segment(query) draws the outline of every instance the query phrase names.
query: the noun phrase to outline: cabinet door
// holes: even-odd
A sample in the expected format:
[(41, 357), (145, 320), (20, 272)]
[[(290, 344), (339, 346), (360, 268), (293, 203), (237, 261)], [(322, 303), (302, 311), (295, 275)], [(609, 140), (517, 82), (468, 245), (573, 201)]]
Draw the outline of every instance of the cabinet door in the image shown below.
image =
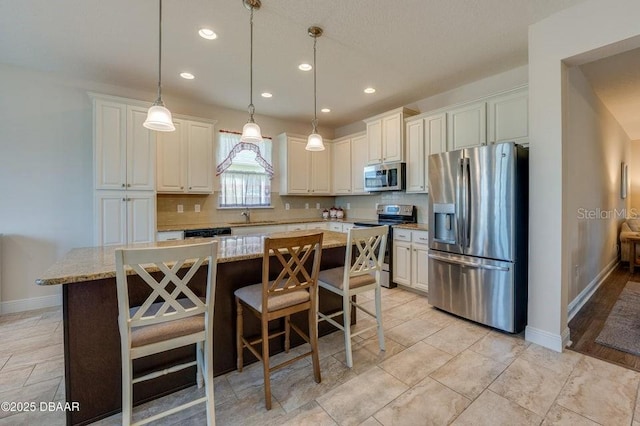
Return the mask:
[(412, 273), (412, 287), (425, 292), (428, 292), (428, 246), (420, 244), (413, 244), (412, 247), (413, 252), (412, 255), (412, 263), (411, 267)]
[(95, 196), (95, 211), (94, 238), (95, 244), (99, 246), (108, 245), (123, 245), (127, 243), (127, 233), (126, 192), (122, 191), (96, 191)]
[(394, 241), (393, 244), (393, 282), (409, 286), (411, 285), (411, 245), (406, 243)]
[(429, 186), (429, 172), (428, 167), (429, 163), (428, 159), (429, 155), (446, 152), (446, 114), (443, 113), (425, 118), (425, 156), (424, 169), (425, 191), (428, 192)]
[(350, 138), (334, 142), (332, 149), (333, 186), (333, 192), (336, 194), (350, 194), (352, 186), (351, 165), (351, 139)]
[(366, 193), (364, 190), (364, 168), (367, 164), (367, 154), (368, 150), (367, 145), (368, 140), (366, 135), (363, 135), (351, 138), (351, 164), (352, 194), (361, 194)]
[(384, 117), (382, 121), (383, 135), (382, 141), (383, 151), (383, 162), (404, 161), (403, 130), (404, 128), (401, 113), (397, 113), (387, 117)]
[(319, 151), (311, 152), (311, 171), (312, 173), (310, 187), (311, 193), (318, 194), (331, 194), (331, 160), (332, 144), (328, 143), (325, 143), (325, 151)]
[(447, 131), (446, 124), (446, 114), (439, 114), (425, 118), (425, 156), (446, 152), (447, 148), (446, 131)]
[(424, 126), (424, 119), (417, 120), (406, 123), (407, 145), (407, 153), (406, 176), (407, 180), (406, 185), (406, 192), (421, 192), (425, 191), (425, 149)]
[(155, 242), (156, 226), (156, 198), (154, 193), (150, 192), (136, 192), (132, 191), (126, 193), (127, 225), (127, 240), (128, 244), (137, 243)]
[(447, 112), (447, 147), (449, 151), (486, 144), (486, 102), (478, 102), (470, 104), (451, 110)]
[(185, 191), (185, 180), (186, 172), (184, 168), (186, 162), (185, 158), (186, 150), (183, 140), (184, 124), (182, 120), (174, 119), (174, 125), (176, 129), (174, 132), (159, 132), (157, 139), (157, 192), (181, 193)]
[(127, 189), (136, 190), (155, 190), (156, 164), (156, 132), (146, 129), (143, 125), (147, 115), (147, 110), (143, 108), (127, 106), (127, 153), (126, 166), (127, 174)]
[(191, 193), (213, 193), (213, 125), (209, 123), (205, 123), (192, 121), (187, 121), (187, 132), (186, 136), (187, 146), (187, 191)]
[(367, 164), (378, 164), (382, 162), (383, 156), (382, 146), (383, 136), (383, 131), (382, 118), (368, 123), (367, 124), (367, 145), (368, 149), (367, 154)]
[(310, 183), (310, 151), (305, 150), (306, 140), (290, 137), (287, 140), (287, 185), (289, 194), (308, 194), (310, 191), (309, 181)]
[(525, 89), (491, 98), (488, 103), (489, 113), (489, 142), (496, 143), (511, 141), (523, 142), (528, 140), (528, 90)]
[(126, 105), (99, 99), (95, 99), (94, 104), (94, 139), (95, 189), (126, 189), (126, 139), (127, 135), (126, 120), (127, 109)]

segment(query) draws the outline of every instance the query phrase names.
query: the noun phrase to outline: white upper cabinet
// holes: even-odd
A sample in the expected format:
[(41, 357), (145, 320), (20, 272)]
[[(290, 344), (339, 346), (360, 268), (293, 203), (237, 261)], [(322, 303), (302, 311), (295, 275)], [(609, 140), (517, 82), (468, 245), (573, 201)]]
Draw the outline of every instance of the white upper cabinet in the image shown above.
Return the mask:
[(404, 161), (404, 118), (417, 114), (416, 112), (405, 108), (399, 108), (365, 120), (367, 128), (368, 149), (367, 160), (367, 164), (376, 164), (389, 162)]
[(424, 119), (413, 120), (406, 123), (407, 150), (406, 181), (406, 192), (424, 192), (426, 187), (425, 176), (425, 146)]
[(488, 99), (488, 143), (497, 143), (511, 141), (522, 143), (528, 142), (528, 88), (520, 88)]
[(351, 188), (352, 194), (369, 194), (364, 189), (364, 168), (368, 162), (367, 157), (368, 147), (367, 145), (368, 141), (366, 133), (359, 135), (353, 135), (351, 138), (351, 181), (352, 179)]
[(120, 190), (124, 189), (155, 190), (155, 134), (142, 126), (147, 114), (146, 109), (107, 99), (94, 98), (94, 161), (95, 189), (103, 189)]
[(333, 190), (335, 195), (352, 194), (352, 166), (351, 143), (351, 137), (346, 137), (346, 138), (335, 140), (332, 147), (333, 183)]
[(175, 132), (163, 132), (158, 135), (158, 151), (157, 160), (158, 164), (157, 191), (161, 193), (213, 193), (213, 185), (214, 162), (213, 153), (214, 123), (183, 119), (174, 119)]
[(446, 114), (442, 113), (422, 118), (412, 118), (406, 122), (407, 148), (407, 183), (406, 192), (428, 192), (428, 155), (440, 153), (446, 151)]
[(332, 169), (331, 164), (331, 155), (333, 144), (328, 141), (324, 141), (325, 150), (311, 152), (311, 173), (310, 190), (313, 195), (327, 195), (331, 194), (331, 173)]
[(305, 150), (307, 141), (305, 137), (283, 134), (276, 138), (279, 144), (280, 170), (281, 185), (280, 190), (280, 195), (331, 195), (331, 159), (332, 141), (324, 140), (325, 150), (313, 152)]
[(454, 109), (447, 111), (447, 150), (450, 151), (486, 144), (486, 102), (482, 101), (464, 105)]

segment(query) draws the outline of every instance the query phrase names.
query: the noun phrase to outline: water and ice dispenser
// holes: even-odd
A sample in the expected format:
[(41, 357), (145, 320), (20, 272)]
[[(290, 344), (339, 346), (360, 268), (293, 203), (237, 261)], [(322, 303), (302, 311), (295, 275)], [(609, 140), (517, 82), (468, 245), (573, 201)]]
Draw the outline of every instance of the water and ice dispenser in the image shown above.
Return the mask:
[(433, 208), (434, 226), (432, 231), (433, 233), (433, 240), (436, 242), (448, 244), (456, 244), (455, 204), (451, 203), (444, 204), (433, 204)]

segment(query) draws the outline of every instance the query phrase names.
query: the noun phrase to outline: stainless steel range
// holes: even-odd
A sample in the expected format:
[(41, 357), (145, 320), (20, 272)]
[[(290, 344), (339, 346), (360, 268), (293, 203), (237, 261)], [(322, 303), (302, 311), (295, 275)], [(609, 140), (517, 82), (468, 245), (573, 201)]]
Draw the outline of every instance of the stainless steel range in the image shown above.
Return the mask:
[(397, 286), (392, 280), (393, 275), (392, 271), (393, 265), (393, 225), (412, 223), (417, 223), (417, 210), (415, 206), (411, 205), (400, 205), (394, 204), (384, 205), (380, 204), (377, 208), (378, 219), (364, 222), (355, 222), (354, 225), (360, 227), (370, 227), (384, 225), (389, 225), (389, 230), (384, 259), (383, 269), (381, 277), (381, 285), (388, 288), (392, 288)]

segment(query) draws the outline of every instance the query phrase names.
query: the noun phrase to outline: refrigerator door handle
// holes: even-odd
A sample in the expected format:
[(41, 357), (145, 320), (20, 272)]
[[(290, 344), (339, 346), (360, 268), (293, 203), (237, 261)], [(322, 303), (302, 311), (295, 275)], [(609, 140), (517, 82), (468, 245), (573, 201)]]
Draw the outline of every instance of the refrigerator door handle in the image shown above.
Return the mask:
[(456, 208), (455, 212), (456, 218), (456, 230), (457, 244), (462, 247), (464, 244), (463, 225), (464, 221), (463, 217), (464, 207), (462, 206), (463, 198), (463, 171), (464, 159), (460, 159), (458, 163), (457, 173), (456, 178), (457, 182), (456, 189)]
[(465, 215), (464, 219), (465, 227), (465, 245), (468, 249), (470, 247), (471, 225), (471, 178), (470, 163), (469, 158), (465, 158), (465, 167), (464, 165), (465, 173)]
[(501, 271), (505, 271), (505, 272), (510, 270), (510, 268), (492, 265), (486, 265), (478, 263), (462, 261), (460, 260), (443, 257), (433, 254), (428, 254), (428, 258), (448, 263), (470, 267), (479, 269), (494, 270)]

